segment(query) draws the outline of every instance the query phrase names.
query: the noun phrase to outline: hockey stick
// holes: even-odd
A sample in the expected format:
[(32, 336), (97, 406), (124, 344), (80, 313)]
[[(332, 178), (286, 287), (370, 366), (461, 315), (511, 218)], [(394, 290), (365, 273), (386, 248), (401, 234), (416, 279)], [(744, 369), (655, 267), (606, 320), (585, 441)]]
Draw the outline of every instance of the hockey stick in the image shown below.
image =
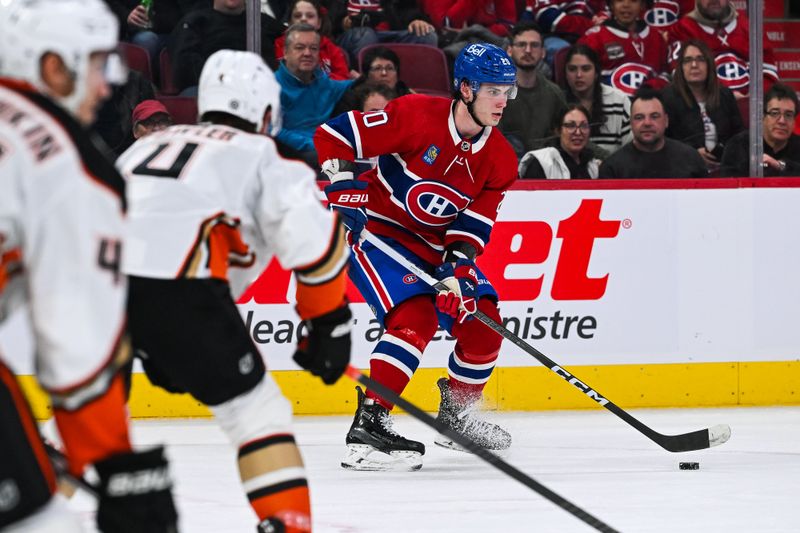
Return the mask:
[(399, 406), (413, 417), (456, 442), (465, 449), (481, 458), (492, 466), (511, 477), (587, 524), (598, 531), (610, 533), (616, 533), (618, 531), (548, 488), (488, 450), (480, 446), (469, 438), (453, 430), (439, 421), (410, 402), (402, 398), (389, 388), (366, 376), (352, 365), (348, 365), (345, 374), (349, 377), (388, 401)]
[[(731, 432), (729, 425), (721, 424), (709, 428), (682, 434), (670, 435), (659, 433), (643, 423), (596, 391), (585, 382), (559, 365), (506, 328), (478, 309), (472, 316), (479, 320), (488, 327), (536, 359), (553, 372), (593, 400), (613, 413), (663, 448), (671, 452), (682, 452), (705, 449), (725, 443), (730, 438)], [(361, 233), (361, 239), (366, 240), (426, 283), (437, 289), (448, 290), (446, 286), (422, 269), (415, 265), (372, 233), (365, 229)]]
[(96, 498), (99, 498), (99, 489), (89, 482), (82, 476), (76, 476), (70, 473), (67, 464), (67, 458), (62, 452), (53, 446), (50, 442), (44, 441), (46, 451), (51, 460), (58, 475), (74, 486), (82, 489)]

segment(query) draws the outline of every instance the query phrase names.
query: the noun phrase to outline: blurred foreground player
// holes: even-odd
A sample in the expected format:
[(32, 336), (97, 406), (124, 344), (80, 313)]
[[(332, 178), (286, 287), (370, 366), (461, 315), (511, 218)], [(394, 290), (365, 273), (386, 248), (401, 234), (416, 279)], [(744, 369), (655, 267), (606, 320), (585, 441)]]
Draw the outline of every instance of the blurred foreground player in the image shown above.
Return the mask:
[[(384, 110), (366, 113), (351, 111), (319, 127), (314, 140), (323, 170), (333, 182), (325, 190), (331, 205), (342, 213), (351, 238), (350, 276), (385, 329), (372, 354), (370, 364), (371, 377), (400, 395), (416, 370), (425, 349), (440, 324), (458, 340), (448, 362), (449, 378), (437, 382), (442, 396), (438, 419), (490, 450), (510, 447), (511, 437), (504, 429), (473, 416), (475, 406), (494, 368), (502, 338), (469, 315), (478, 309), (500, 322), (496, 292), (473, 262), (487, 244), (502, 197), (517, 177), (515, 152), (496, 127), (510, 98), (515, 96), (516, 69), (504, 50), (486, 43), (465, 46), (454, 64), (454, 100), (413, 94), (391, 101)], [(394, 406), (368, 390), (365, 395), (358, 389), (358, 409), (346, 440), (348, 450), (341, 466), (359, 470), (415, 470), (421, 468), (424, 444), (402, 437), (392, 430), (387, 412)], [(367, 242), (358, 242), (363, 225), (404, 255), (407, 259), (442, 280), (451, 290), (439, 293)], [(352, 171), (354, 159), (379, 156), (377, 167), (354, 181)], [(442, 437), (436, 442), (446, 447), (458, 447)], [(345, 195), (365, 202), (343, 202)]]
[[(124, 389), (119, 370), (129, 359), (130, 347), (124, 334), (126, 283), (119, 270), (125, 204), (123, 180), (90, 139), (86, 127), (94, 120), (96, 108), (109, 94), (108, 82), (124, 77), (118, 58), (110, 53), (117, 46), (117, 21), (100, 0), (13, 0), (0, 6), (0, 321), (19, 305), (28, 302), (35, 336), (37, 378), (50, 397), (71, 474), (79, 476), (92, 464), (100, 477), (97, 525), (103, 533), (163, 533), (176, 531), (177, 520), (163, 448), (133, 453), (129, 438)], [(56, 476), (22, 392), (9, 368), (0, 361), (0, 528), (4, 531), (73, 533), (82, 529), (55, 494)]]
[(298, 533), (311, 531), (309, 492), (303, 462), (291, 431), (291, 407), (269, 374), (233, 299), (261, 272), (273, 255), (297, 277), (297, 311), (307, 328), (294, 359), (329, 385), (339, 379), (349, 361), (351, 314), (344, 297), (348, 251), (343, 227), (335, 215), (321, 206), (313, 172), (304, 164), (279, 157), (274, 142), (264, 134), (279, 114), (280, 87), (262, 59), (254, 53), (222, 50), (209, 57), (200, 76), (198, 107), (203, 124), (173, 126), (138, 140), (116, 162), (128, 182), (129, 220), (123, 271), (130, 275), (129, 320), (134, 348), (152, 382), (172, 392), (188, 392), (209, 407), (238, 452), (239, 474), (251, 505), (261, 521), (259, 531)]

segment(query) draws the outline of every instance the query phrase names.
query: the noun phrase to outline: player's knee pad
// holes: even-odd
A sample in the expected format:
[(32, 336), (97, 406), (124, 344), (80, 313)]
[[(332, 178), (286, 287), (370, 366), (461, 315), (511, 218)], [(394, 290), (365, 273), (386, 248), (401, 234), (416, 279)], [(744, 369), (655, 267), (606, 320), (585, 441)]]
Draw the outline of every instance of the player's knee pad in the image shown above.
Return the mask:
[(282, 394), (279, 388), (270, 374), (266, 373), (261, 381), (251, 390), (221, 404), (210, 407), (221, 428), (227, 435), (232, 444), (238, 449), (244, 445), (271, 435), (292, 435), (291, 425), (292, 413), (291, 404)]
[[(457, 340), (456, 352), (471, 362), (488, 362), (496, 360), (502, 341), (502, 337), (478, 320), (473, 318), (460, 324), (456, 324), (453, 329), (453, 333)], [(498, 307), (494, 301), (488, 298), (481, 298), (478, 303), (477, 308), (497, 323), (502, 323)]]
[(430, 295), (420, 295), (411, 298), (399, 304), (387, 316), (385, 322), (385, 330), (396, 337), (400, 338), (422, 352), (438, 330), (438, 318)]
[(51, 533), (55, 531), (62, 533), (80, 533), (84, 532), (77, 515), (69, 510), (66, 499), (60, 495), (56, 494), (39, 510), (34, 514), (22, 520), (12, 524), (2, 529), (3, 533)]

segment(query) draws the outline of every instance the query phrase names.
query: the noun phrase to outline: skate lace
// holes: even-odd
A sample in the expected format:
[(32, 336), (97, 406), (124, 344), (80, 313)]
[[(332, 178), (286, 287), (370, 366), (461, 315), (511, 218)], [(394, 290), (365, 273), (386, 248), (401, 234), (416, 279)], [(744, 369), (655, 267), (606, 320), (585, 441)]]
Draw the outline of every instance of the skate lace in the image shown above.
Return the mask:
[(399, 437), (398, 433), (394, 431), (393, 426), (393, 422), (390, 416), (386, 413), (383, 413), (378, 417), (378, 421), (383, 430), (389, 435), (393, 437)]

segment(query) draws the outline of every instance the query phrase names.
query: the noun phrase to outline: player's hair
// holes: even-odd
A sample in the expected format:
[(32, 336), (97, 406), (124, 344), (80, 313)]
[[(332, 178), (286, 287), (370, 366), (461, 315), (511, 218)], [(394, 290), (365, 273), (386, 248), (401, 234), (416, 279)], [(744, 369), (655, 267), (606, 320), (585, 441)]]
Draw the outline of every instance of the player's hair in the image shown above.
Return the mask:
[(387, 101), (391, 101), (398, 96), (397, 92), (393, 89), (383, 85), (367, 83), (358, 87), (354, 92), (357, 110), (363, 110), (363, 106), (369, 96), (376, 94), (383, 96)]
[(509, 35), (510, 43), (513, 43), (514, 38), (524, 32), (529, 31), (536, 31), (543, 40), (544, 34), (541, 28), (535, 21), (531, 20), (523, 20), (514, 25), (511, 29)]
[(798, 110), (798, 98), (795, 90), (791, 87), (782, 83), (776, 83), (765, 93), (763, 100), (763, 112), (766, 116), (769, 101), (773, 99), (779, 99), (777, 100), (788, 99), (794, 103), (795, 111), (796, 113)]
[(392, 62), (396, 69), (399, 81), (400, 73), (400, 59), (396, 52), (386, 47), (380, 46), (366, 50), (362, 59), (362, 68), (365, 74), (368, 73), (371, 64), (377, 59), (384, 59)]
[(209, 111), (200, 116), (200, 122), (209, 122), (209, 123), (225, 125), (241, 130), (248, 133), (256, 133), (257, 124), (245, 120), (241, 118), (225, 112), (219, 111)]
[(661, 92), (650, 87), (646, 86), (641, 86), (635, 93), (631, 100), (631, 109), (637, 100), (641, 100), (645, 101), (656, 100), (660, 102), (663, 110), (666, 112), (666, 108)]
[(312, 32), (316, 34), (321, 38), (319, 31), (309, 24), (305, 23), (298, 23), (292, 25), (286, 30), (285, 35), (286, 36), (285, 41), (284, 47), (285, 51), (289, 50), (290, 45), (293, 40), (293, 34), (298, 33)]
[[(592, 135), (597, 134), (601, 125), (605, 123), (605, 115), (603, 109), (603, 93), (601, 77), (602, 68), (599, 56), (592, 48), (582, 43), (575, 43), (568, 50), (565, 57), (564, 66), (563, 79), (566, 80), (566, 73), (567, 66), (574, 55), (581, 55), (587, 57), (594, 66), (596, 76), (592, 94), (592, 106), (591, 113), (587, 115), (592, 126)], [(578, 103), (579, 99), (572, 91), (571, 87), (565, 80), (565, 85), (564, 89), (567, 103), (571, 102)]]
[(677, 92), (684, 101), (688, 107), (693, 107), (696, 102), (686, 80), (683, 69), (683, 60), (690, 46), (696, 47), (702, 55), (707, 66), (707, 77), (704, 83), (705, 100), (705, 104), (708, 110), (713, 110), (719, 107), (720, 101), (720, 85), (716, 73), (714, 58), (708, 46), (702, 41), (695, 39), (691, 39), (682, 43), (678, 55), (677, 65), (673, 77), (673, 84)]

